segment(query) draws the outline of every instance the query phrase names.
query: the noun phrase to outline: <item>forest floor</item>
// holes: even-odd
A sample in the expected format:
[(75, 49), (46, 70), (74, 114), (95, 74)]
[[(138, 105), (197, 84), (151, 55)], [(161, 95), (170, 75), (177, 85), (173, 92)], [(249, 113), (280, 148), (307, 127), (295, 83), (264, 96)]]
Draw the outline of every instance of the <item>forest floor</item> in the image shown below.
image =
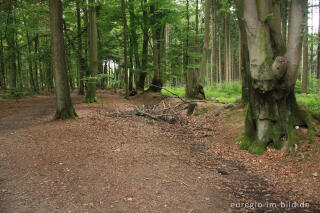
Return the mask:
[[(320, 212), (320, 142), (318, 137), (312, 145), (307, 142), (298, 146), (296, 150), (287, 155), (271, 148), (261, 156), (251, 154), (244, 150), (239, 150), (239, 145), (234, 140), (242, 134), (244, 119), (244, 109), (237, 107), (232, 109), (225, 109), (224, 105), (219, 103), (200, 103), (195, 116), (186, 116), (186, 111), (182, 105), (174, 109), (179, 119), (173, 124), (163, 121), (152, 120), (135, 114), (136, 107), (141, 107), (143, 103), (147, 109), (176, 106), (180, 100), (151, 94), (139, 95), (128, 100), (109, 90), (97, 95), (103, 104), (83, 104), (84, 97), (72, 94), (73, 103), (80, 120), (50, 121), (55, 112), (55, 96), (39, 96), (34, 98), (8, 99), (0, 101), (0, 212), (3, 213), (100, 212), (188, 212), (192, 213), (213, 212)], [(306, 132), (302, 127), (299, 131)]]

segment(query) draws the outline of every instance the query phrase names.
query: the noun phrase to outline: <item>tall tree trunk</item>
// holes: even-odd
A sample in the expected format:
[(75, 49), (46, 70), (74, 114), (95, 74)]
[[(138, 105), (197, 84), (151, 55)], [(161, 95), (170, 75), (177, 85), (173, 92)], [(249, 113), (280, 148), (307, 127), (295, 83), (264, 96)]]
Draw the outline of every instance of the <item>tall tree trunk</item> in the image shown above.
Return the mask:
[(224, 63), (225, 67), (224, 71), (225, 75), (224, 77), (225, 81), (229, 82), (229, 60), (228, 62), (229, 57), (227, 56), (229, 56), (228, 51), (228, 35), (229, 29), (228, 31), (229, 26), (228, 21), (228, 17), (226, 12), (224, 12), (224, 29), (225, 33), (224, 38), (225, 45), (224, 52), (224, 56), (225, 60)]
[(160, 75), (159, 58), (160, 43), (161, 25), (160, 27), (158, 22), (157, 24), (157, 13), (158, 12), (157, 2), (153, 2), (150, 6), (151, 20), (152, 35), (153, 45), (153, 65), (154, 73), (151, 85), (150, 84), (149, 90), (155, 92), (161, 92), (162, 84), (162, 80)]
[(211, 76), (212, 82), (216, 83), (217, 82), (216, 67), (216, 0), (212, 0), (212, 4), (211, 8), (212, 8), (211, 12), (212, 16), (212, 38), (211, 55)]
[(79, 95), (83, 95), (85, 94), (84, 87), (84, 83), (83, 79), (85, 75), (86, 65), (85, 60), (82, 55), (82, 40), (81, 23), (81, 19), (80, 6), (80, 2), (78, 1), (76, 1), (76, 7), (77, 25), (77, 43), (78, 41), (77, 57), (78, 67), (80, 79), (79, 84)]
[(232, 75), (233, 71), (232, 66), (232, 55), (231, 42), (231, 38), (230, 25), (229, 27), (230, 23), (230, 16), (228, 19), (228, 67), (229, 65), (228, 72), (229, 70), (228, 78), (229, 76), (228, 82), (231, 82), (232, 80)]
[[(245, 125), (245, 133), (241, 143), (241, 147), (255, 153), (261, 154), (269, 143), (273, 143), (276, 148), (282, 147), (282, 138), (287, 136), (290, 146), (291, 140), (291, 132), (295, 130), (294, 126), (301, 125), (307, 125), (306, 117), (298, 108), (294, 93), (294, 86), (296, 81), (298, 68), (301, 55), (301, 37), (300, 33), (305, 14), (306, 6), (306, 1), (292, 0), (290, 12), (293, 14), (290, 17), (288, 46), (287, 51), (281, 33), (281, 24), (280, 7), (279, 2), (268, 0), (264, 1), (248, 0), (239, 1), (242, 6), (246, 30), (247, 42), (249, 52), (251, 85), (249, 91), (249, 105)], [(265, 18), (270, 12), (274, 15), (265, 22)]]
[(283, 40), (286, 44), (287, 36), (287, 29), (288, 7), (288, 0), (284, 0), (282, 1), (281, 2), (281, 13), (282, 19), (281, 17), (282, 22), (281, 24), (282, 30), (282, 34)]
[[(318, 40), (317, 55), (317, 63), (316, 78), (319, 79), (320, 79), (320, 16), (319, 16), (319, 20), (318, 33)], [(319, 13), (320, 15), (320, 10), (320, 6), (319, 9)], [(319, 1), (319, 5), (320, 5), (320, 0)]]
[(62, 7), (61, 0), (50, 0), (49, 4), (50, 12), (50, 22), (51, 38), (52, 56), (52, 60), (54, 72), (54, 76), (56, 88), (57, 106), (56, 112), (55, 119), (64, 119), (73, 118), (77, 116), (72, 104), (69, 88), (67, 75), (65, 55), (65, 51), (63, 34), (62, 17)]
[(221, 56), (222, 58), (221, 53), (221, 36), (219, 36), (219, 42), (218, 40), (219, 44), (219, 52), (218, 50), (219, 56), (219, 83), (222, 83), (223, 80), (222, 75), (222, 60)]
[[(133, 84), (132, 80), (134, 76), (135, 77), (135, 81), (137, 85), (137, 83), (139, 78), (140, 72), (139, 74), (141, 65), (140, 64), (139, 54), (138, 43), (138, 37), (136, 31), (137, 26), (138, 26), (134, 8), (134, 1), (132, 0), (130, 0), (128, 4), (129, 4), (130, 25), (130, 61), (131, 59), (130, 66), (129, 86), (129, 89), (130, 93), (133, 89)], [(133, 63), (133, 54), (134, 56), (135, 66)], [(133, 72), (134, 70), (134, 74)]]
[(302, 66), (302, 82), (301, 93), (307, 93), (308, 75), (308, 42), (308, 38), (307, 31), (305, 31), (304, 34), (305, 34), (303, 39), (302, 50), (303, 48), (302, 55), (303, 55), (302, 58), (303, 63)]
[(16, 51), (15, 42), (15, 38), (14, 19), (15, 21), (14, 12), (14, 7), (11, 1), (9, 1), (8, 4), (8, 9), (9, 13), (7, 22), (8, 28), (7, 43), (9, 47), (10, 69), (10, 82), (9, 87), (10, 85), (10, 90), (15, 91), (16, 89), (16, 74), (17, 70), (16, 63)]
[(139, 77), (136, 87), (137, 85), (137, 90), (145, 91), (144, 90), (145, 85), (145, 81), (147, 74), (146, 70), (147, 68), (148, 56), (148, 52), (149, 34), (148, 19), (148, 15), (146, 7), (147, 0), (141, 0), (141, 5), (143, 13), (143, 25), (142, 30), (143, 34), (143, 38), (142, 57), (142, 70), (139, 74), (138, 79)]
[[(95, 0), (89, 0), (89, 65), (90, 63), (89, 70), (89, 77), (94, 77), (98, 72), (98, 57), (97, 52), (98, 54), (97, 41), (97, 25)], [(87, 103), (92, 103), (97, 102), (96, 93), (96, 81), (94, 78), (90, 78), (87, 83), (87, 89), (85, 101)]]
[(33, 60), (36, 62), (34, 63), (35, 67), (34, 73), (35, 75), (34, 74), (35, 79), (34, 77), (35, 86), (37, 91), (40, 91), (38, 75), (38, 59), (37, 61), (38, 55), (39, 43), (38, 34), (36, 34), (34, 42), (34, 51), (36, 56), (36, 60)]
[[(192, 99), (204, 99), (204, 93), (203, 88), (200, 82), (199, 74), (198, 69), (189, 68), (189, 41), (190, 25), (189, 4), (189, 0), (186, 1), (187, 29), (187, 36), (185, 44), (185, 50), (183, 54), (184, 55), (183, 60), (184, 70), (186, 70), (186, 97)], [(198, 51), (198, 39), (196, 35), (195, 44), (195, 50)], [(196, 32), (197, 30), (197, 25), (196, 27)]]
[(204, 42), (202, 56), (200, 67), (200, 80), (202, 84), (206, 84), (205, 79), (206, 73), (208, 60), (209, 50), (209, 41), (210, 17), (211, 4), (211, 0), (205, 0), (205, 12), (204, 23)]
[(125, 98), (128, 99), (129, 95), (129, 85), (128, 78), (127, 61), (127, 26), (126, 11), (125, 0), (122, 0), (121, 2), (122, 10), (124, 33), (123, 31), (124, 39), (124, 70), (123, 68), (124, 73), (125, 89)]
[(0, 33), (0, 88), (5, 89), (6, 89), (6, 83), (5, 72), (4, 55), (3, 46), (2, 33)]

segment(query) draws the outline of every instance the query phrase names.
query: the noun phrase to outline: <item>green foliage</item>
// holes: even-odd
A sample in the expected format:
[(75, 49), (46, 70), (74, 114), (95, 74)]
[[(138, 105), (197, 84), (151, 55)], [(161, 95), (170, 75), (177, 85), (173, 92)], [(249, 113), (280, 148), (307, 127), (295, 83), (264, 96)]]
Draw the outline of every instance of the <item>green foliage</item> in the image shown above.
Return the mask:
[[(215, 98), (216, 99), (220, 101), (229, 103), (233, 103), (236, 101), (237, 97), (241, 96), (241, 86), (240, 82), (235, 82), (231, 83), (228, 83), (216, 84), (212, 86), (207, 89), (205, 89), (205, 94), (207, 99)], [(181, 87), (179, 88), (166, 88), (181, 97), (185, 97), (185, 88)], [(174, 95), (165, 90), (162, 90), (162, 94), (164, 94), (170, 96), (174, 96)]]
[(310, 110), (320, 111), (320, 95), (318, 94), (296, 94), (296, 96), (298, 103), (307, 106)]
[(206, 97), (209, 99), (214, 97), (215, 98), (220, 101), (229, 103), (233, 103), (236, 101), (237, 97), (241, 96), (241, 86), (240, 82), (231, 82), (233, 83), (228, 83), (216, 84), (212, 86), (207, 90), (205, 90)]
[(23, 97), (34, 97), (37, 95), (33, 93), (28, 91), (11, 91), (11, 92), (0, 94), (0, 100), (3, 99), (17, 99)]

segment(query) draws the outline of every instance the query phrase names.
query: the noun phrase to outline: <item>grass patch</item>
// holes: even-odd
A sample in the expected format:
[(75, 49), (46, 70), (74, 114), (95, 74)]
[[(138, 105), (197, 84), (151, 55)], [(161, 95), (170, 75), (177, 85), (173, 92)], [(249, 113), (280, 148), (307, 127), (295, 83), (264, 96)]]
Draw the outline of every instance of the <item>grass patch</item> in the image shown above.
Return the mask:
[(309, 110), (310, 109), (316, 111), (320, 111), (320, 95), (318, 94), (296, 94), (297, 102), (300, 104), (307, 106)]
[(36, 97), (36, 94), (31, 92), (25, 91), (22, 92), (18, 91), (13, 91), (9, 92), (0, 94), (0, 100), (5, 99), (18, 99), (24, 97)]
[[(236, 101), (237, 97), (241, 96), (241, 86), (240, 82), (235, 82), (231, 83), (228, 83), (216, 84), (210, 87), (204, 91), (207, 99), (211, 99), (214, 98), (220, 101), (228, 103), (233, 103)], [(181, 97), (185, 97), (185, 90), (184, 86), (179, 88), (165, 88), (167, 89)], [(174, 95), (164, 89), (161, 90), (162, 94), (174, 97)]]

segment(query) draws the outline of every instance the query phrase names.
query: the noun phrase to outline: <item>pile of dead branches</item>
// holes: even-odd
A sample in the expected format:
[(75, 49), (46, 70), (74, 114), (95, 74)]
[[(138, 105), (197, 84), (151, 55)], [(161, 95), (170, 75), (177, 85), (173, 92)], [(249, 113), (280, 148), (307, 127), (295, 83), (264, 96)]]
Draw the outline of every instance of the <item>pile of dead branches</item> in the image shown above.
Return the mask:
[(174, 106), (165, 103), (165, 100), (164, 100), (158, 104), (152, 105), (143, 105), (140, 107), (136, 107), (136, 115), (140, 116), (144, 116), (154, 120), (160, 121), (159, 120), (165, 121), (172, 124), (178, 122), (176, 121), (181, 120), (180, 116), (180, 112), (181, 108), (185, 103), (183, 102), (178, 104)]

